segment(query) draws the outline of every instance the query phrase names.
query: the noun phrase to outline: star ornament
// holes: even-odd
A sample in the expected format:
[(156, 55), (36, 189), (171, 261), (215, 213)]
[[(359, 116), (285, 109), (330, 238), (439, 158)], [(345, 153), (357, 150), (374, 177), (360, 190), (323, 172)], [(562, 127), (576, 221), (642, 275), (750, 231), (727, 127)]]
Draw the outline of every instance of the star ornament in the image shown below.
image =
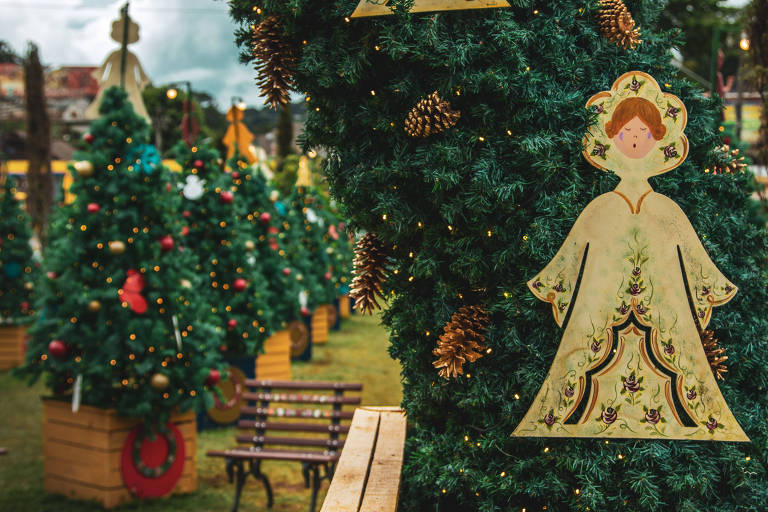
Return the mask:
[[(413, 5), (409, 12), (429, 12), (474, 9), (497, 8), (506, 8), (510, 6), (507, 0), (414, 0)], [(391, 15), (393, 12), (390, 4), (391, 0), (361, 0), (351, 17), (352, 18)]]

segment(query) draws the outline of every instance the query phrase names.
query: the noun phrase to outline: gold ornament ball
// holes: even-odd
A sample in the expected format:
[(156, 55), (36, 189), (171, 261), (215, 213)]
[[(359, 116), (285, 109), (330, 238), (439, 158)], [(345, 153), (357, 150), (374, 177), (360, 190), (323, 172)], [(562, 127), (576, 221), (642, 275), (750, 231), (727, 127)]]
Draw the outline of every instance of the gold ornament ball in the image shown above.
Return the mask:
[(124, 254), (126, 247), (124, 242), (117, 240), (119, 241), (109, 241), (108, 243), (109, 249), (112, 254)]
[(30, 290), (34, 289), (34, 283), (30, 281), (24, 284), (25, 289)]
[(251, 251), (253, 251), (255, 248), (255, 243), (251, 240), (246, 240), (244, 244), (246, 250)]
[(100, 311), (101, 307), (101, 303), (97, 300), (92, 300), (88, 305), (88, 311), (92, 313), (94, 313)]
[(168, 388), (170, 384), (170, 380), (168, 376), (160, 373), (155, 373), (151, 378), (150, 384), (153, 389), (157, 391), (162, 391)]
[(84, 177), (89, 177), (93, 175), (95, 171), (93, 164), (89, 161), (84, 160), (82, 161), (78, 161), (74, 163), (74, 167), (79, 176)]

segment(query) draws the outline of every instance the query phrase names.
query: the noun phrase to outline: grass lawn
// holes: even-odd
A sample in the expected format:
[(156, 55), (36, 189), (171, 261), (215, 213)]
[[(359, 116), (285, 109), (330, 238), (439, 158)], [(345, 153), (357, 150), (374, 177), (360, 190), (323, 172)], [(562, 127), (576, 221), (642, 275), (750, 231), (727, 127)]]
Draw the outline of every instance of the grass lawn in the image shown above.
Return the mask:
[[(41, 396), (47, 393), (42, 385), (29, 388), (6, 372), (0, 372), (0, 445), (9, 448), (9, 454), (0, 458), (0, 512), (81, 512), (102, 510), (94, 503), (69, 500), (60, 496), (46, 495), (43, 491), (43, 467), (41, 441)], [(294, 380), (360, 381), (364, 383), (361, 402), (365, 405), (396, 405), (400, 403), (401, 391), (398, 365), (387, 353), (387, 333), (378, 323), (378, 317), (363, 317), (354, 315), (343, 323), (341, 331), (331, 333), (328, 345), (314, 346), (313, 361), (306, 363), (293, 363)], [(229, 448), (234, 441), (235, 429), (200, 432), (198, 451), (198, 491), (194, 494), (129, 505), (116, 509), (121, 511), (136, 510), (151, 512), (171, 511), (206, 512), (230, 511), (234, 488), (226, 479), (223, 460), (204, 457), (207, 450)], [(275, 498), (274, 512), (296, 512), (308, 510), (310, 491), (304, 488), (299, 463), (266, 462), (261, 467), (271, 480)], [(259, 481), (248, 479), (239, 510), (246, 512), (266, 510), (265, 492)], [(328, 484), (325, 480), (320, 496), (321, 504)]]

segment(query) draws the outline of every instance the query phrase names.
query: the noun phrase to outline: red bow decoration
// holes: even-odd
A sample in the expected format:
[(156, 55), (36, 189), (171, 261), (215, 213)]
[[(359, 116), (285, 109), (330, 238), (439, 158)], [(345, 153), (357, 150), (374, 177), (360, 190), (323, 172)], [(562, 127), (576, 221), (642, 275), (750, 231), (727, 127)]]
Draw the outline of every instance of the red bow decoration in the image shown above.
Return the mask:
[(133, 312), (139, 314), (144, 314), (148, 308), (147, 300), (139, 293), (145, 288), (145, 281), (143, 276), (135, 270), (129, 269), (126, 273), (127, 277), (125, 282), (119, 292), (119, 297), (121, 301), (127, 303)]

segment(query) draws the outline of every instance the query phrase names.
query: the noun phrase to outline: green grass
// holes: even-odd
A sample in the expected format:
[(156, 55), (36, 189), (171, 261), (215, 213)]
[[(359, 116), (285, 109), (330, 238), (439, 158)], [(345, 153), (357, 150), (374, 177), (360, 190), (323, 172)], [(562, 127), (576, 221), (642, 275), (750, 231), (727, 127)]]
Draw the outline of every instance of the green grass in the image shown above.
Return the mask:
[[(9, 454), (0, 458), (0, 512), (85, 512), (102, 510), (97, 504), (45, 494), (43, 490), (43, 467), (41, 441), (41, 396), (47, 393), (41, 384), (30, 388), (5, 372), (0, 373), (0, 445), (9, 448)], [(363, 383), (362, 401), (363, 405), (398, 405), (402, 399), (398, 364), (387, 353), (387, 334), (376, 318), (354, 315), (343, 323), (341, 331), (331, 333), (328, 345), (314, 347), (313, 360), (307, 363), (293, 363), (294, 380), (358, 381)], [(204, 512), (230, 511), (234, 488), (226, 479), (223, 460), (206, 458), (206, 450), (232, 447), (235, 428), (199, 433), (198, 458), (198, 491), (193, 494), (123, 506), (117, 510), (130, 511), (163, 512), (167, 511)], [(267, 461), (261, 466), (271, 480), (275, 497), (274, 512), (296, 512), (308, 510), (310, 491), (304, 488), (299, 464)], [(248, 479), (239, 510), (246, 512), (266, 510), (265, 492), (259, 482)], [(328, 485), (326, 480), (323, 484), (319, 502), (321, 503)]]

